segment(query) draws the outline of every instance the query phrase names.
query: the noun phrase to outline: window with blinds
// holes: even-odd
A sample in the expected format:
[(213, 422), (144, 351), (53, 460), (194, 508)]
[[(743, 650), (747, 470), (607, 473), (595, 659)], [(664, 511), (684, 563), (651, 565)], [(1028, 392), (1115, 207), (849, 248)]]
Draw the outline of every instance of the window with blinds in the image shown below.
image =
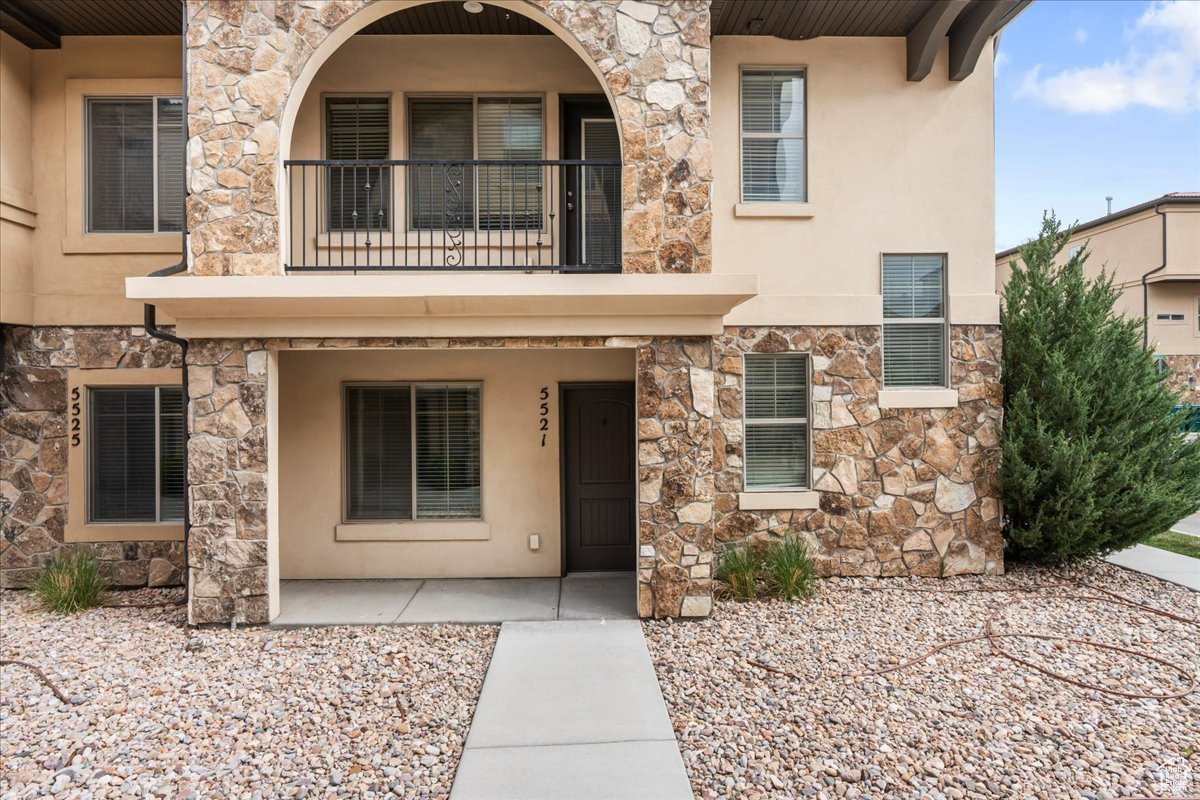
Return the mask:
[(916, 387), (943, 387), (947, 385), (947, 329), (945, 315), (945, 258), (940, 255), (884, 255), (882, 269), (883, 313), (883, 352), (884, 386), (891, 388)]
[(474, 519), (481, 517), (480, 392), (479, 386), (411, 384), (413, 385), (346, 386), (346, 519), (351, 520)]
[[(388, 97), (326, 97), (325, 102), (325, 147), (327, 160), (351, 160), (384, 161), (390, 157), (390, 106)], [(350, 231), (387, 230), (391, 228), (389, 167), (381, 164), (356, 164), (330, 167), (327, 177), (328, 215), (327, 223), (330, 230)]]
[(809, 454), (808, 412), (809, 398), (808, 355), (795, 353), (777, 354), (747, 354), (744, 358), (744, 451), (745, 485), (748, 490), (804, 489), (809, 484)]
[(170, 232), (182, 230), (184, 209), (184, 141), (182, 100), (172, 97), (147, 97), (143, 98), (89, 98), (86, 103), (87, 227), (88, 232)]
[(741, 193), (743, 202), (807, 202), (806, 178), (805, 69), (766, 70), (762, 69), (743, 69), (741, 75)]
[[(475, 166), (468, 164), (411, 165), (408, 169), (408, 199), (412, 229), (534, 230), (541, 226), (543, 203), (541, 166), (524, 164), (490, 164)], [(543, 114), (541, 97), (456, 97), (452, 98), (412, 98), (409, 102), (409, 156), (411, 160), (458, 161), (488, 160), (505, 161), (537, 161), (543, 156)]]
[(88, 516), (91, 523), (173, 522), (182, 520), (185, 503), (182, 392), (178, 387), (135, 387), (131, 388), (92, 388), (88, 394), (89, 421)]

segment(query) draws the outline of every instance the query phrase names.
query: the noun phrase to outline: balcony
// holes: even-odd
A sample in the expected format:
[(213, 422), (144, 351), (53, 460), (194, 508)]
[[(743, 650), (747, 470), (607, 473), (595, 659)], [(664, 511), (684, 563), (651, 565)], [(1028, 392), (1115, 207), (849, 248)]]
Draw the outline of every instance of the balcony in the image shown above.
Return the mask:
[(285, 162), (288, 229), (284, 269), (291, 273), (538, 272), (621, 273), (621, 162), (589, 160), (292, 160)]

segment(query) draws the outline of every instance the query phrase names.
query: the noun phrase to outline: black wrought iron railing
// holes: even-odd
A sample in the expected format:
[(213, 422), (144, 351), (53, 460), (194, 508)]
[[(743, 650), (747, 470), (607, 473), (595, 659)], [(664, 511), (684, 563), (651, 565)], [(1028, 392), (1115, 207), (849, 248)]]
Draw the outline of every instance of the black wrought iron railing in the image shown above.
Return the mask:
[(621, 268), (621, 166), (619, 162), (571, 160), (502, 161), (404, 160), (371, 161), (293, 160), (285, 162), (288, 205), (287, 270), (296, 272), (491, 271), (619, 272)]

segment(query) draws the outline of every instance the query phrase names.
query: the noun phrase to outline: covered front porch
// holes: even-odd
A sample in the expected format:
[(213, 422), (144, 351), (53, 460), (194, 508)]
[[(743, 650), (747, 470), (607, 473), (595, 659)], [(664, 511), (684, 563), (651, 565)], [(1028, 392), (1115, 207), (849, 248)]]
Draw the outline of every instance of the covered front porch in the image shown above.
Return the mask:
[(342, 580), (286, 580), (281, 583), (279, 614), (271, 623), (279, 627), (338, 625), (430, 624), (449, 623), (484, 624), (523, 621), (636, 619), (634, 572), (612, 573), (571, 573), (561, 578)]

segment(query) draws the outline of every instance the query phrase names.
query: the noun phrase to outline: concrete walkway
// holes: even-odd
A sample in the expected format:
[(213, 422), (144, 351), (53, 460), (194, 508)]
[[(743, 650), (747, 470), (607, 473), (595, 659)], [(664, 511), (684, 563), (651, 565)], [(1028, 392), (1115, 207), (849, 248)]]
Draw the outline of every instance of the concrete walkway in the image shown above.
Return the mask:
[(1171, 530), (1176, 532), (1200, 536), (1200, 511), (1184, 519), (1172, 526)]
[(1149, 546), (1140, 544), (1106, 557), (1109, 562), (1128, 569), (1154, 576), (1167, 581), (1181, 585), (1196, 591), (1200, 591), (1200, 560)]
[(280, 613), (271, 624), (284, 627), (443, 623), (492, 624), (510, 621), (543, 620), (636, 619), (636, 586), (633, 574), (586, 573), (552, 578), (413, 580), (292, 580), (281, 583)]
[(693, 797), (639, 622), (633, 619), (612, 621), (508, 622), (503, 624), (452, 788), (451, 800), (689, 800)]

